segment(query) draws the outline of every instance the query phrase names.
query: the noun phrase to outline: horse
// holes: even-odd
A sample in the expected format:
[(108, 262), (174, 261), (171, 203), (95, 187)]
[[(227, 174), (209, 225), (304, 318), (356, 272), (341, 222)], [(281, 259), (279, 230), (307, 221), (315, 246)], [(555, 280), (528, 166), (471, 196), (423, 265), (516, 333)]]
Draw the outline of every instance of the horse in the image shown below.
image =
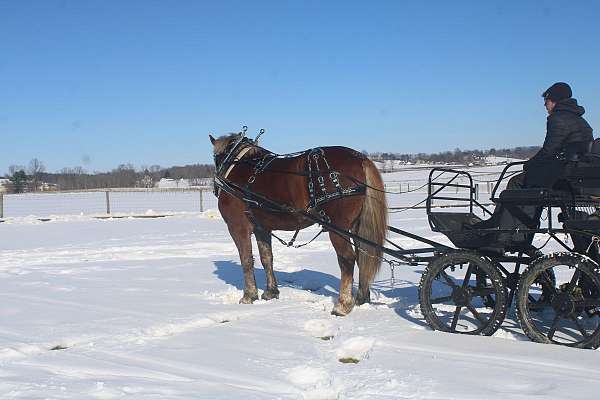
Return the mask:
[[(273, 270), (272, 231), (297, 231), (309, 227), (319, 220), (326, 221), (343, 231), (352, 233), (380, 246), (385, 242), (387, 227), (387, 207), (382, 177), (373, 162), (361, 153), (349, 148), (340, 146), (322, 147), (294, 154), (279, 156), (259, 146), (256, 141), (244, 137), (245, 131), (222, 136), (216, 139), (209, 135), (213, 148), (215, 167), (215, 182), (230, 183), (229, 190), (215, 185), (219, 211), (238, 250), (244, 277), (243, 297), (239, 300), (240, 304), (250, 304), (258, 299), (251, 240), (252, 233), (257, 241), (260, 259), (266, 274), (266, 287), (261, 296), (264, 301), (280, 297), (278, 286)], [(380, 267), (382, 251), (378, 247), (354, 240), (354, 245), (349, 238), (330, 229), (327, 233), (336, 253), (341, 275), (338, 299), (330, 313), (341, 317), (350, 313), (354, 306), (370, 302), (370, 286)], [(245, 196), (243, 192), (255, 194), (292, 211), (286, 212), (278, 208), (263, 206)], [(359, 283), (355, 298), (352, 293), (355, 262), (359, 269)], [(302, 210), (319, 217), (309, 219), (302, 213), (292, 210)], [(231, 190), (232, 185), (240, 190)]]

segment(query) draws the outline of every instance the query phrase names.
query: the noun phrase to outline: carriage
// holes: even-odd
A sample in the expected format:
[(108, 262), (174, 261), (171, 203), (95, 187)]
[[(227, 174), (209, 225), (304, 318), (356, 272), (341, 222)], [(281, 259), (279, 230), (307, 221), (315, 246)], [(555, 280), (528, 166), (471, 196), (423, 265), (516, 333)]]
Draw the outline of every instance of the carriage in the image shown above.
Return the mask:
[[(237, 214), (243, 213), (258, 240), (269, 288), (263, 293), (263, 300), (278, 296), (276, 282), (272, 271), (271, 232), (276, 229), (274, 216), (280, 219), (285, 216), (285, 231), (294, 219), (299, 230), (311, 224), (320, 224), (323, 231), (329, 233), (341, 266), (340, 301), (332, 313), (345, 316), (342, 303), (352, 297), (352, 274), (355, 257), (371, 264), (373, 258), (393, 257), (393, 260), (383, 258), (390, 264), (427, 264), (419, 285), (420, 309), (425, 319), (434, 330), (475, 335), (493, 335), (503, 322), (513, 303), (521, 329), (532, 341), (595, 349), (600, 346), (600, 158), (593, 152), (578, 160), (564, 161), (559, 172), (545, 188), (505, 188), (507, 179), (521, 169), (522, 161), (506, 165), (493, 189), (490, 200), (496, 206), (493, 211), (477, 199), (473, 177), (469, 172), (450, 168), (434, 168), (428, 177), (427, 216), (432, 231), (444, 234), (454, 246), (449, 246), (393, 226), (382, 228), (401, 236), (422, 242), (423, 247), (406, 249), (391, 240), (362, 233), (366, 230), (354, 229), (354, 224), (341, 225), (345, 212), (360, 194), (381, 199), (382, 190), (375, 190), (373, 180), (362, 183), (336, 166), (349, 165), (344, 159), (361, 158), (347, 148), (320, 148), (283, 157), (267, 151), (257, 153), (253, 157), (243, 159), (248, 148), (260, 148), (243, 134), (230, 137), (221, 145), (211, 136), (215, 151), (216, 168), (215, 191), (223, 191), (239, 205)], [(249, 231), (235, 232), (242, 225), (222, 212), (239, 250), (247, 286), (255, 291), (246, 292), (240, 302), (252, 302), (256, 297), (251, 253), (239, 242), (248, 239)], [(283, 174), (291, 181), (308, 182), (308, 190), (303, 207), (291, 203), (289, 199), (267, 193), (265, 188), (274, 188), (274, 177)], [(369, 301), (369, 285), (375, 272), (370, 268), (363, 281), (362, 269), (356, 303)], [(541, 251), (551, 240), (563, 250), (545, 254)], [(307, 170), (283, 170), (282, 165), (307, 165)], [(234, 165), (245, 165), (234, 179), (229, 175)], [(264, 185), (257, 188), (255, 182), (262, 174), (272, 174), (264, 179)], [(535, 248), (534, 238), (545, 238), (546, 242)], [(300, 192), (300, 185), (282, 192)], [(452, 203), (453, 207), (439, 207), (438, 203)], [(331, 207), (331, 199), (344, 206)], [(322, 196), (314, 194), (320, 185)], [(373, 207), (360, 204), (358, 209)], [(357, 185), (344, 188), (344, 183)], [(370, 255), (365, 249), (375, 249)]]
[[(472, 197), (475, 192), (472, 178), (467, 172), (441, 168), (432, 170), (429, 181), (429, 194), (427, 200), (427, 212), (431, 230), (445, 234), (457, 249), (436, 249), (421, 279), (419, 293), (421, 311), (432, 328), (443, 331), (472, 334), (491, 335), (497, 330), (514, 301), (518, 321), (525, 334), (535, 342), (560, 344), (582, 348), (597, 348), (600, 344), (600, 278), (598, 244), (600, 232), (600, 164), (593, 154), (584, 159), (565, 163), (549, 187), (535, 188), (499, 189), (511, 171), (521, 166), (522, 162), (508, 164), (502, 172), (490, 197), (496, 208), (494, 213)], [(543, 234), (546, 240), (542, 247), (553, 240), (563, 251), (546, 254), (532, 244), (535, 234)], [(432, 206), (439, 199), (466, 203), (464, 209), (458, 212), (440, 211)], [(461, 184), (452, 183), (459, 176), (466, 176), (469, 197), (458, 197), (447, 192)], [(474, 212), (477, 208), (490, 218), (482, 219)], [(440, 183), (433, 177), (452, 176)]]

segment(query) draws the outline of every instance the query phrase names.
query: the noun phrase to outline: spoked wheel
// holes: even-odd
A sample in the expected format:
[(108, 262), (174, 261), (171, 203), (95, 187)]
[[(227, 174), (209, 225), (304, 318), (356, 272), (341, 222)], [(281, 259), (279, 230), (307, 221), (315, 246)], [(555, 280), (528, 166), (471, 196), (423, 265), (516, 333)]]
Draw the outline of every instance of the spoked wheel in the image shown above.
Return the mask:
[(464, 251), (457, 251), (439, 256), (430, 262), (421, 279), (419, 290), (420, 307), (423, 315), (431, 327), (436, 330), (458, 333), (480, 335), (492, 335), (503, 322), (506, 312), (507, 291), (504, 280), (497, 267), (484, 257), (478, 254)]
[(535, 342), (560, 344), (580, 348), (596, 348), (600, 346), (600, 276), (597, 271), (598, 266), (589, 258), (573, 253), (555, 253), (541, 258), (530, 265), (519, 281), (517, 293), (517, 313), (522, 329), (529, 338)]

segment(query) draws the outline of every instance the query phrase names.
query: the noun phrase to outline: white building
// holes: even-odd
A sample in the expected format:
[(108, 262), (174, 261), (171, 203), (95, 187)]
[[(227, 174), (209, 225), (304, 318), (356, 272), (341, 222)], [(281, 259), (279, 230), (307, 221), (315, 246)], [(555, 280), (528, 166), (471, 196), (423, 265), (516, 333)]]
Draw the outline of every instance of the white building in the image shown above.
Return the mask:
[(8, 191), (8, 188), (10, 184), (10, 179), (0, 178), (0, 193), (4, 193)]
[(190, 186), (188, 181), (184, 179), (179, 179), (163, 178), (158, 182), (156, 183), (155, 187), (158, 188), (162, 189), (185, 188), (189, 188)]

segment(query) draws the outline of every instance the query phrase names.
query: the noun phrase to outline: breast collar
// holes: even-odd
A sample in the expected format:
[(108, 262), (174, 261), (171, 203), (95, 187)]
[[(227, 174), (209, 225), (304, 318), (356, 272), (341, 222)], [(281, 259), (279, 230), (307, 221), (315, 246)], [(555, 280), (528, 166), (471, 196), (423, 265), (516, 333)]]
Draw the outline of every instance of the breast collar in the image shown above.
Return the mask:
[(248, 145), (240, 150), (231, 160), (227, 160), (229, 157), (226, 158), (226, 160), (229, 164), (224, 174), (215, 176), (214, 181), (214, 194), (218, 199), (221, 192), (222, 186), (224, 181), (226, 181), (229, 175), (233, 169), (237, 164), (237, 162), (241, 160), (254, 146), (252, 145)]
[(233, 159), (230, 164), (225, 173), (222, 177), (221, 179), (227, 179), (228, 176), (236, 165), (236, 163), (242, 159), (246, 153), (247, 153), (255, 146), (247, 146), (242, 149)]

